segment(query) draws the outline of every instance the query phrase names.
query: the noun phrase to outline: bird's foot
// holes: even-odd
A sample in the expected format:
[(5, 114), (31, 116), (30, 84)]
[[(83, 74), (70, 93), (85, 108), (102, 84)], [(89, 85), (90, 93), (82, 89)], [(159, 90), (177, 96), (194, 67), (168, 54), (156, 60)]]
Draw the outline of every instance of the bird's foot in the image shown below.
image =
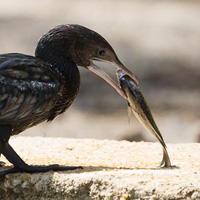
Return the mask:
[(12, 168), (7, 170), (1, 171), (0, 172), (0, 177), (4, 177), (6, 174), (19, 172), (23, 173), (21, 172), (32, 173), (43, 172), (47, 172), (51, 170), (54, 171), (65, 171), (78, 169), (82, 169), (82, 167), (80, 166), (60, 166), (56, 164), (55, 165), (43, 166), (35, 166), (25, 165)]
[(13, 168), (9, 169), (1, 171), (0, 172), (0, 178), (5, 176), (6, 174), (13, 173), (17, 172), (17, 169)]
[(26, 163), (26, 165), (15, 167), (19, 172), (26, 172), (31, 173), (42, 172), (46, 172), (51, 170), (56, 171), (65, 171), (78, 169), (82, 169), (82, 167), (80, 166), (61, 166), (57, 164), (46, 166), (35, 166), (27, 165)]
[(14, 165), (14, 168), (9, 169), (4, 171), (0, 171), (0, 177), (2, 177), (6, 175), (6, 174), (18, 172), (36, 173), (37, 172), (47, 172), (51, 170), (56, 171), (65, 171), (78, 169), (82, 169), (82, 167), (80, 166), (60, 166), (56, 164), (55, 165), (43, 166), (34, 166), (28, 165), (23, 161), (9, 144), (8, 142), (4, 142), (3, 146), (2, 147), (2, 153), (8, 160), (10, 162)]

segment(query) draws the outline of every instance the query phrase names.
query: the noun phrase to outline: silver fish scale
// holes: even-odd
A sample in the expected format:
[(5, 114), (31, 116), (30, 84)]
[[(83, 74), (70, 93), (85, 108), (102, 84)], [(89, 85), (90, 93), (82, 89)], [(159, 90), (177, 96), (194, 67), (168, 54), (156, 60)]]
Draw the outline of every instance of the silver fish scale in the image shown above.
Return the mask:
[(162, 146), (163, 150), (163, 157), (160, 166), (163, 167), (171, 167), (171, 163), (166, 147), (166, 145), (160, 132), (154, 120), (150, 110), (148, 106), (147, 102), (136, 83), (126, 74), (118, 69), (117, 73), (118, 79), (120, 85), (127, 97), (129, 110), (128, 108), (128, 116), (130, 121), (130, 107), (135, 115), (145, 128), (153, 134)]

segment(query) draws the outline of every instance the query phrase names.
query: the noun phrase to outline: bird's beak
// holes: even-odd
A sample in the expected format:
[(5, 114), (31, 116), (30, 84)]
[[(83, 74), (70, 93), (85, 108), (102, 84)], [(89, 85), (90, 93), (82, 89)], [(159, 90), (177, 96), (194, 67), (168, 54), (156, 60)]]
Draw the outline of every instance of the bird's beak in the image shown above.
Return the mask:
[[(126, 95), (125, 94), (119, 85), (106, 73), (92, 62), (91, 61), (91, 65), (86, 67), (88, 70), (96, 74), (110, 84), (123, 98), (127, 99)], [(109, 63), (113, 65), (119, 70), (119, 69), (121, 70), (132, 78), (138, 86), (138, 81), (137, 77), (122, 64), (119, 60), (111, 62), (106, 61), (98, 59), (93, 59), (96, 60)]]
[(111, 62), (117, 69), (122, 71), (126, 74), (131, 77), (136, 84), (137, 85), (139, 85), (139, 81), (137, 77), (129, 70), (117, 59), (116, 61)]

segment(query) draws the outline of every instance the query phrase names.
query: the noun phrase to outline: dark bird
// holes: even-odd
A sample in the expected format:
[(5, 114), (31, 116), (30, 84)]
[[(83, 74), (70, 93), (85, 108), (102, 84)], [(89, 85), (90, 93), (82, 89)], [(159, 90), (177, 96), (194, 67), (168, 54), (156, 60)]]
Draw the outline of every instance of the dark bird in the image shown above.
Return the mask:
[(80, 75), (77, 66), (81, 66), (96, 74), (102, 78), (115, 88), (120, 95), (127, 98), (123, 91), (114, 80), (110, 78), (107, 74), (93, 63), (94, 60), (110, 63), (127, 74), (138, 84), (137, 79), (119, 60), (111, 45), (99, 34), (91, 30), (79, 25), (60, 25), (50, 30), (40, 38), (35, 51), (35, 57), (18, 53), (4, 54), (0, 55), (0, 154), (3, 154), (14, 166), (13, 168), (6, 170), (0, 172), (0, 178), (8, 173), (21, 172), (26, 172), (30, 173), (37, 172), (45, 172), (50, 170), (59, 171), (71, 170), (81, 168), (78, 166), (61, 166), (57, 165), (43, 166), (31, 166), (26, 164), (18, 155), (9, 144), (9, 137), (18, 134), (26, 129), (45, 121), (51, 121), (56, 117), (66, 111), (73, 103), (79, 91), (80, 81)]

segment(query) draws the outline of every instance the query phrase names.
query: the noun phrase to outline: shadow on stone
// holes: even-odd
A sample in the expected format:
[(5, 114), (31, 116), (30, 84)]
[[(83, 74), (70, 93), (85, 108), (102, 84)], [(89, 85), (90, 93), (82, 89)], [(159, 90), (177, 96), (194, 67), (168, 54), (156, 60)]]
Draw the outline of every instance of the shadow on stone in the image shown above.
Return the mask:
[(128, 133), (121, 138), (121, 140), (124, 140), (132, 142), (134, 141), (137, 142), (144, 141), (148, 141), (146, 139), (141, 132), (138, 132), (133, 134), (131, 133), (132, 134)]

